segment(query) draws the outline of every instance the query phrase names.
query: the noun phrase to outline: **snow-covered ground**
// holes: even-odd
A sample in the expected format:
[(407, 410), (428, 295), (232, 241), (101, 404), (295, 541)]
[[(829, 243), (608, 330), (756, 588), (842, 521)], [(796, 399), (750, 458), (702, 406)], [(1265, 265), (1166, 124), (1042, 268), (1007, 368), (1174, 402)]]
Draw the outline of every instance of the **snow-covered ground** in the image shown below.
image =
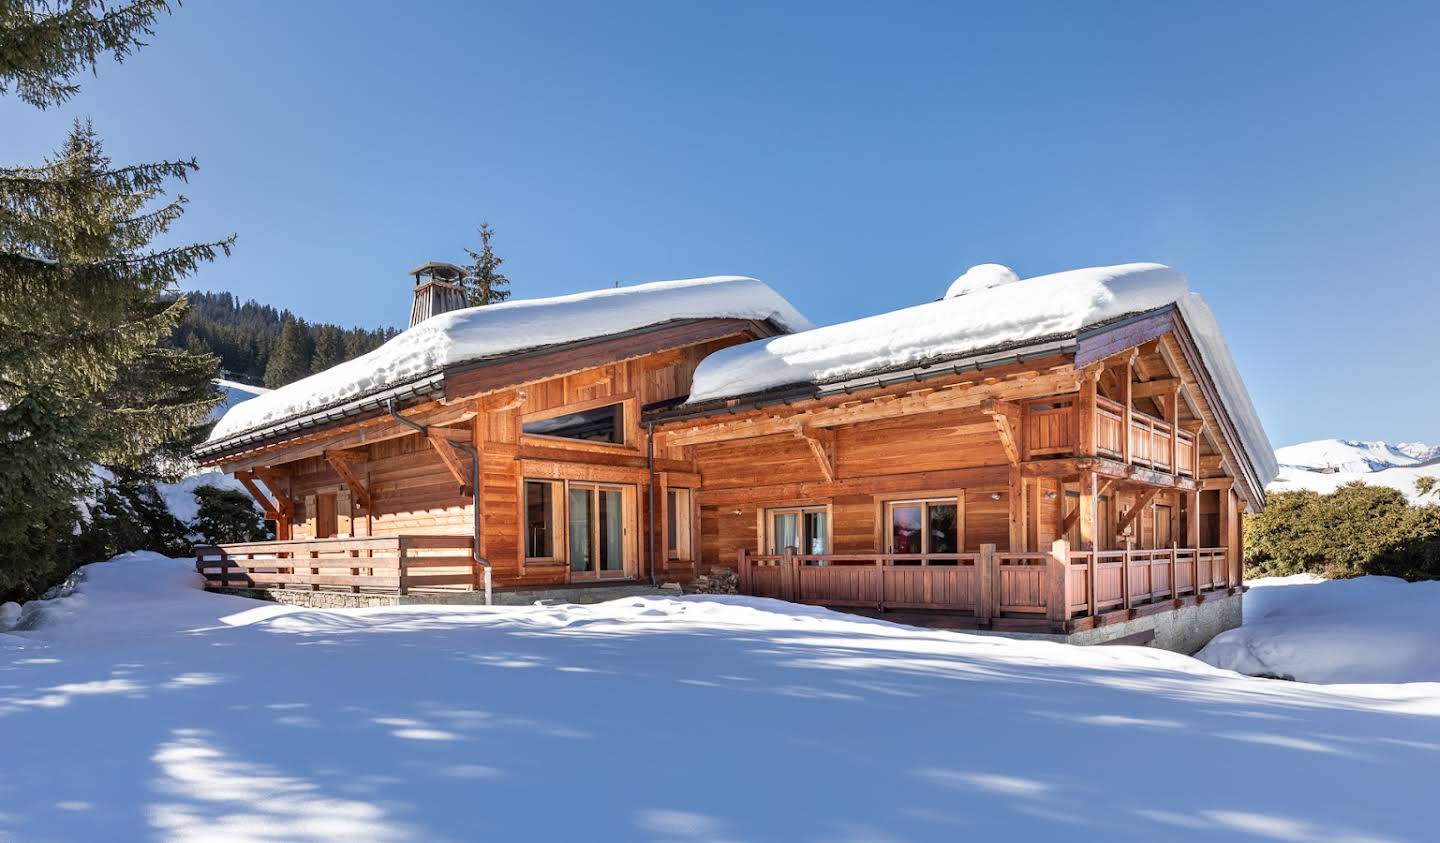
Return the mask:
[(1348, 483), (1358, 482), (1395, 488), (1417, 503), (1440, 503), (1440, 492), (1421, 497), (1414, 484), (1421, 475), (1440, 479), (1440, 448), (1418, 443), (1388, 444), (1382, 441), (1365, 441), (1326, 439), (1276, 449), (1276, 457), (1280, 466), (1278, 477), (1266, 487), (1269, 492), (1309, 490), (1327, 494)]
[(1266, 674), (1319, 683), (1440, 682), (1440, 582), (1409, 583), (1399, 578), (1372, 576), (1332, 581), (1310, 574), (1250, 580), (1244, 608), (1245, 626), (1219, 635), (1197, 656), (1210, 664), (1254, 675)]
[(0, 840), (339, 841), (461, 840), (906, 841), (1075, 836), (1145, 840), (1421, 841), (1434, 839), (1433, 776), (1440, 750), (1440, 684), (1323, 686), (1245, 678), (1182, 656), (1142, 648), (1069, 646), (914, 629), (752, 598), (638, 598), (585, 607), (415, 607), (338, 611), (300, 610), (203, 593), (186, 561), (136, 554), (88, 568), (75, 596), (27, 606), (22, 631), (0, 636)]

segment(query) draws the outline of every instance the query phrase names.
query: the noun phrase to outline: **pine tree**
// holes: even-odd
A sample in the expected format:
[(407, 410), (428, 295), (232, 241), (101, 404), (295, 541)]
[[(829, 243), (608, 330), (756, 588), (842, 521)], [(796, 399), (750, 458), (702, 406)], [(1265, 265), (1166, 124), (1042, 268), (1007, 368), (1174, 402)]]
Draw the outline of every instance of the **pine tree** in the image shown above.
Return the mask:
[(152, 25), (161, 12), (169, 11), (167, 0), (137, 0), (111, 9), (101, 0), (72, 0), (60, 4), (33, 0), (0, 0), (0, 95), (8, 94), (13, 89), (22, 100), (43, 109), (63, 102), (80, 90), (70, 79), (87, 69), (94, 70), (104, 54), (121, 61), (143, 44), (142, 36), (153, 35)]
[(74, 503), (88, 487), (91, 464), (154, 468), (158, 446), (187, 439), (218, 400), (208, 382), (216, 370), (215, 358), (156, 344), (173, 332), (187, 308), (177, 282), (229, 250), (234, 240), (151, 248), (184, 212), (184, 196), (160, 201), (168, 181), (185, 179), (196, 167), (194, 160), (114, 166), (88, 122), (77, 122), (61, 150), (40, 166), (0, 169), (0, 440), (6, 444), (0, 451), (0, 592), (38, 587), (65, 564), (65, 549), (76, 523)]
[(269, 356), (269, 361), (264, 374), (264, 385), (271, 388), (277, 388), (306, 376), (310, 373), (311, 354), (307, 346), (307, 335), (304, 322), (291, 317), (284, 323), (277, 343)]
[(465, 282), (470, 306), (486, 305), (507, 300), (511, 295), (509, 278), (498, 271), (504, 260), (493, 253), (490, 241), (494, 233), (487, 222), (483, 222), (478, 231), (482, 247), (479, 253), (469, 248), (465, 250), (472, 263), (464, 267), (467, 273)]
[(313, 342), (314, 350), (311, 361), (310, 370), (314, 372), (324, 371), (348, 359), (344, 334), (338, 326), (327, 324), (316, 326)]

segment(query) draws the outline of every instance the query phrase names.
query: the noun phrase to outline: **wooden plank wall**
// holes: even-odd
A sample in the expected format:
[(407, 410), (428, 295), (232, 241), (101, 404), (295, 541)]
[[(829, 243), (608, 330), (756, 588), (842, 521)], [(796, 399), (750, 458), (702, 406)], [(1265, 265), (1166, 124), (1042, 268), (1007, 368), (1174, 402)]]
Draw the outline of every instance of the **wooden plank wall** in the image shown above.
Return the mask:
[[(746, 338), (737, 334), (491, 392), (480, 399), (482, 410), (468, 426), (481, 453), (482, 554), (492, 562), (497, 585), (559, 584), (569, 581), (566, 564), (525, 565), (521, 556), (523, 459), (542, 476), (575, 476), (589, 469), (601, 480), (634, 485), (637, 506), (631, 515), (632, 546), (642, 559), (648, 546), (644, 532), (649, 522), (644, 440), (639, 418), (642, 405), (687, 394), (697, 363), (710, 353)], [(297, 540), (316, 537), (315, 501), (318, 495), (333, 493), (337, 495), (339, 533), (353, 535), (469, 534), (472, 529), (471, 503), (428, 442), (413, 434), (363, 447), (367, 460), (354, 466), (373, 499), (369, 509), (357, 505), (340, 477), (322, 457), (312, 457), (279, 466), (290, 471), (290, 492), (297, 518), (292, 534)], [(522, 439), (521, 426), (525, 415), (562, 412), (567, 406), (608, 399), (627, 402), (625, 448)], [(656, 513), (656, 545), (663, 556), (663, 519)], [(684, 565), (685, 576), (699, 572), (697, 565)], [(659, 457), (685, 457), (681, 448)], [(657, 489), (657, 505), (665, 502)]]
[[(694, 458), (701, 474), (701, 547), (704, 566), (731, 564), (738, 549), (759, 549), (759, 512), (764, 509), (799, 504), (829, 504), (833, 553), (874, 552), (883, 542), (883, 502), (913, 496), (963, 498), (966, 550), (978, 551), (981, 543), (996, 543), (1000, 549), (1009, 549), (1009, 491), (1003, 481), (967, 489), (935, 488), (925, 472), (1004, 465), (1007, 459), (991, 419), (972, 410), (922, 414), (836, 429), (835, 454), (838, 480), (861, 478), (860, 489), (796, 498), (795, 484), (828, 485), (808, 445), (796, 435), (775, 435), (693, 446)], [(883, 492), (865, 490), (866, 479), (892, 480)]]

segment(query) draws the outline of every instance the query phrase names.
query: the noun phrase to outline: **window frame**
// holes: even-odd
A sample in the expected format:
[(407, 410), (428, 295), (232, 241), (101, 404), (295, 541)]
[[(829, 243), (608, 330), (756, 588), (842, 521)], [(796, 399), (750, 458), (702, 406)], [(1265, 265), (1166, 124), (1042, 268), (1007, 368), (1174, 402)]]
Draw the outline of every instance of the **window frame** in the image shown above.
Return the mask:
[[(632, 425), (638, 418), (634, 395), (622, 394), (571, 403), (521, 415), (519, 436), (522, 444), (531, 444), (580, 450), (597, 450), (611, 452), (616, 450), (637, 451), (638, 447)], [(604, 408), (615, 405), (619, 416), (617, 426), (621, 441), (615, 442), (582, 439), (539, 433), (525, 432), (526, 425), (559, 417)]]
[(930, 551), (929, 518), (929, 509), (932, 504), (953, 505), (956, 510), (956, 553), (965, 553), (965, 511), (963, 495), (927, 495), (919, 497), (907, 497), (882, 500), (881, 532), (883, 552), (889, 554), (897, 553), (893, 547), (893, 511), (894, 507), (919, 506), (921, 510), (921, 555), (927, 555), (935, 551)]
[[(567, 532), (566, 483), (562, 480), (545, 478), (521, 477), (520, 511), (521, 515), (520, 521), (522, 532), (520, 537), (523, 565), (553, 565), (566, 563), (566, 556), (562, 551), (568, 546), (564, 543), (568, 540)], [(551, 490), (551, 553), (547, 556), (529, 556), (530, 547), (529, 538), (526, 532), (529, 528), (528, 511), (528, 490), (531, 483), (547, 485)]]
[[(665, 557), (667, 561), (689, 562), (694, 561), (693, 544), (693, 496), (691, 488), (678, 486), (667, 486), (665, 490)], [(675, 547), (671, 546), (671, 533), (675, 536)]]
[(763, 536), (767, 555), (779, 555), (784, 553), (783, 547), (768, 553), (773, 546), (773, 519), (775, 515), (786, 514), (797, 514), (803, 529), (803, 518), (805, 513), (823, 512), (825, 516), (824, 552), (817, 554), (809, 553), (806, 548), (800, 548), (799, 556), (826, 555), (835, 553), (833, 542), (833, 532), (834, 522), (831, 502), (815, 502), (813, 503), (795, 503), (759, 509), (760, 531), (759, 535)]

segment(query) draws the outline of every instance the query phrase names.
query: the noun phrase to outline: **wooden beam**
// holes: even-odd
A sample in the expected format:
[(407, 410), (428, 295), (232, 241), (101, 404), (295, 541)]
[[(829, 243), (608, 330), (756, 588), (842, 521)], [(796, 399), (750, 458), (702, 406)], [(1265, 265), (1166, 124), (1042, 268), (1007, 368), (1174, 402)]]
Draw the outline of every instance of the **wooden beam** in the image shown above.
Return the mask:
[(1116, 534), (1121, 536), (1138, 517), (1140, 512), (1144, 510), (1161, 490), (1157, 487), (1152, 487), (1144, 490), (1131, 506), (1119, 520), (1116, 527)]
[(1019, 424), (1019, 410), (1013, 403), (989, 399), (981, 403), (981, 412), (991, 417), (1007, 457), (1012, 466), (1018, 466), (1021, 460), (1019, 445), (1017, 439)]
[(826, 481), (831, 482), (837, 481), (836, 435), (834, 429), (814, 428), (801, 426), (795, 429), (794, 433), (807, 444)]
[(977, 408), (987, 399), (1003, 400), (1068, 392), (1076, 388), (1076, 374), (1072, 370), (1033, 377), (996, 380), (992, 383), (968, 381), (933, 389), (913, 390), (911, 394), (884, 394), (839, 405), (786, 413), (783, 409), (759, 411), (743, 418), (715, 416), (684, 420), (683, 425), (656, 431), (657, 447), (675, 447), (771, 435), (789, 434), (798, 426), (815, 428), (840, 426), (932, 412)]
[[(1060, 532), (1061, 538), (1071, 530), (1079, 518), (1081, 513), (1080, 506), (1066, 514), (1061, 524)], [(1108, 478), (1100, 484), (1096, 493), (1096, 497), (1099, 498), (1109, 494), (1118, 482), (1117, 478)]]
[[(354, 422), (337, 430), (303, 436), (235, 455), (203, 460), (202, 465), (218, 465), (229, 472), (281, 465), (303, 459), (322, 455), (325, 451), (346, 449), (415, 434), (414, 430), (392, 419), (382, 409), (373, 417)], [(478, 411), (470, 403), (453, 403), (448, 405), (432, 402), (420, 409), (404, 412), (405, 417), (424, 426), (452, 424), (472, 419)]]
[(1168, 397), (1181, 386), (1181, 381), (1176, 377), (1151, 380), (1133, 386), (1133, 395), (1137, 398), (1145, 398)]
[(725, 506), (774, 501), (814, 500), (844, 495), (859, 494), (873, 495), (924, 490), (968, 488), (978, 486), (1001, 486), (1008, 482), (1008, 468), (1004, 466), (986, 466), (844, 479), (833, 482), (813, 481), (752, 485), (733, 488), (702, 487), (695, 493), (703, 505)]
[(429, 429), (427, 433), (427, 438), (444, 465), (458, 484), (462, 495), (468, 497), (473, 496), (473, 491), (470, 487), (468, 476), (457, 449), (450, 438), (437, 429)]
[(1076, 454), (1083, 457), (1094, 456), (1097, 451), (1097, 427), (1096, 423), (1097, 401), (1097, 382), (1101, 369), (1097, 367), (1091, 370), (1086, 370), (1079, 384), (1079, 393), (1074, 410), (1077, 415), (1078, 439), (1075, 450)]
[[(1028, 550), (1028, 509), (1029, 497), (1026, 493), (1027, 482), (1021, 473), (1018, 464), (1012, 464), (1009, 473), (1007, 502), (1009, 521), (1009, 539), (1011, 552), (1024, 552)], [(1038, 485), (1039, 479), (1027, 481), (1030, 485)]]
[(355, 469), (357, 465), (365, 463), (365, 457), (361, 454), (357, 460), (355, 452), (335, 451), (327, 451), (324, 455), (327, 462), (341, 478), (354, 496), (355, 501), (363, 508), (368, 510), (371, 506), (371, 498), (368, 490)]
[(278, 520), (280, 516), (280, 510), (277, 504), (255, 484), (255, 476), (253, 472), (243, 471), (234, 473), (235, 478), (242, 484), (255, 500), (259, 503), (266, 518), (272, 520)]

